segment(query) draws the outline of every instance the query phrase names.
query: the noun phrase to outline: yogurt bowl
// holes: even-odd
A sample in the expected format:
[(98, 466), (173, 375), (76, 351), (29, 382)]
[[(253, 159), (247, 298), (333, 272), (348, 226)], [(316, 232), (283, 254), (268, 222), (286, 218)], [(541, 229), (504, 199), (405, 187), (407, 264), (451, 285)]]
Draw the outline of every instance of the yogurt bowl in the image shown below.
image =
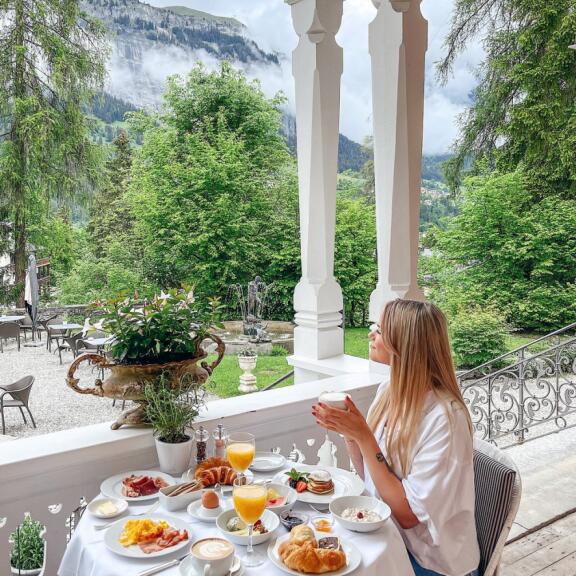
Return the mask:
[(342, 496), (333, 500), (329, 506), (329, 510), (340, 525), (349, 530), (356, 532), (371, 532), (377, 530), (382, 527), (391, 514), (391, 510), (387, 504), (376, 498), (368, 496)]

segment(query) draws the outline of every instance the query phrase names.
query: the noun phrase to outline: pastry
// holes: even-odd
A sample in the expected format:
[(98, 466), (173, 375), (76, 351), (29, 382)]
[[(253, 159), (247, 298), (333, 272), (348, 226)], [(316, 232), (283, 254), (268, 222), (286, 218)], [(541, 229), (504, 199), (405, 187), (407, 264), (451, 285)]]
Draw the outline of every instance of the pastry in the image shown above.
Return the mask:
[(318, 547), (318, 543), (311, 528), (304, 525), (294, 527), (290, 534), (290, 538), (279, 546), (278, 553), (283, 562), (288, 568), (302, 573), (313, 574), (319, 574), (331, 572), (341, 569), (345, 566), (347, 561), (345, 553), (340, 549), (324, 549)]
[(214, 486), (215, 484), (232, 485), (238, 474), (229, 466), (219, 466), (219, 467), (207, 469), (200, 474), (199, 479), (205, 487)]
[(330, 474), (324, 470), (315, 470), (308, 475), (307, 490), (318, 495), (328, 494), (334, 491), (334, 485)]

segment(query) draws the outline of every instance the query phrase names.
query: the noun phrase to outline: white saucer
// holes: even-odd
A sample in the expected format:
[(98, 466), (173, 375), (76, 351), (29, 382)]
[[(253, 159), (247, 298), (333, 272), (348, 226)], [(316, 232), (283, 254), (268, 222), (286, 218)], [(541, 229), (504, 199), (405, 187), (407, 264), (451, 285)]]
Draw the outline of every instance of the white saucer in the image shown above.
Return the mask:
[[(181, 576), (202, 576), (194, 566), (192, 562), (191, 556), (187, 556), (179, 565), (179, 572)], [(242, 576), (245, 572), (244, 566), (239, 556), (236, 555), (233, 564), (232, 569), (229, 573), (229, 576)]]
[(269, 472), (278, 470), (284, 468), (286, 464), (286, 458), (280, 454), (269, 452), (256, 452), (252, 463), (250, 469), (257, 472)]
[[(105, 519), (109, 519), (114, 518), (123, 514), (128, 508), (128, 504), (125, 500), (114, 498), (97, 498), (88, 504), (87, 509), (92, 515), (98, 518)], [(116, 512), (109, 514), (104, 514), (98, 511), (98, 507), (102, 504), (108, 501), (112, 502), (116, 507)]]
[(214, 510), (214, 515), (205, 513), (201, 500), (197, 500), (193, 502), (187, 507), (187, 511), (190, 516), (194, 519), (209, 523), (215, 523), (219, 515), (223, 512), (230, 508), (230, 507), (222, 498), (219, 508)]

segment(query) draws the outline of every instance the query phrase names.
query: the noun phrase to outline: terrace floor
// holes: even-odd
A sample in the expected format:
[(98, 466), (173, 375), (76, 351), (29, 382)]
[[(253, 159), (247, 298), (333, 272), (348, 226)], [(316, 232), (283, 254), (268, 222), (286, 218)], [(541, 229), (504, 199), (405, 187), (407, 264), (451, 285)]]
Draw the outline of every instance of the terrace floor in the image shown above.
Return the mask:
[(506, 545), (502, 559), (501, 576), (576, 576), (576, 513), (572, 513), (557, 521), (518, 540)]
[[(11, 341), (4, 345), (4, 353), (0, 353), (0, 385), (11, 383), (27, 375), (35, 376), (35, 380), (30, 397), (30, 408), (37, 425), (35, 430), (30, 423), (24, 424), (19, 410), (12, 408), (5, 409), (6, 427), (6, 435), (18, 438), (37, 435), (115, 420), (121, 413), (121, 402), (117, 401), (114, 407), (110, 399), (78, 394), (67, 386), (65, 381), (68, 368), (72, 360), (72, 353), (63, 351), (63, 364), (60, 366), (58, 354), (46, 351), (44, 338), (40, 347), (26, 347), (23, 338), (19, 353), (15, 343)], [(81, 380), (80, 385), (84, 387), (92, 386), (99, 373), (84, 363), (77, 373)], [(208, 399), (216, 397), (209, 394)], [(0, 423), (0, 436), (2, 431)]]

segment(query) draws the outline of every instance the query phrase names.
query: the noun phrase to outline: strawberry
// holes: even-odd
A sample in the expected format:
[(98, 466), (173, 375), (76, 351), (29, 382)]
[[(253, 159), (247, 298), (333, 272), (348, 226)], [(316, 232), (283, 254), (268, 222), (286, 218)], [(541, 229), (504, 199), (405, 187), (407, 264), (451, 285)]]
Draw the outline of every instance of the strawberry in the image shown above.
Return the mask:
[(301, 480), (299, 480), (296, 485), (296, 491), (299, 493), (301, 493), (307, 490), (307, 484), (305, 481)]

